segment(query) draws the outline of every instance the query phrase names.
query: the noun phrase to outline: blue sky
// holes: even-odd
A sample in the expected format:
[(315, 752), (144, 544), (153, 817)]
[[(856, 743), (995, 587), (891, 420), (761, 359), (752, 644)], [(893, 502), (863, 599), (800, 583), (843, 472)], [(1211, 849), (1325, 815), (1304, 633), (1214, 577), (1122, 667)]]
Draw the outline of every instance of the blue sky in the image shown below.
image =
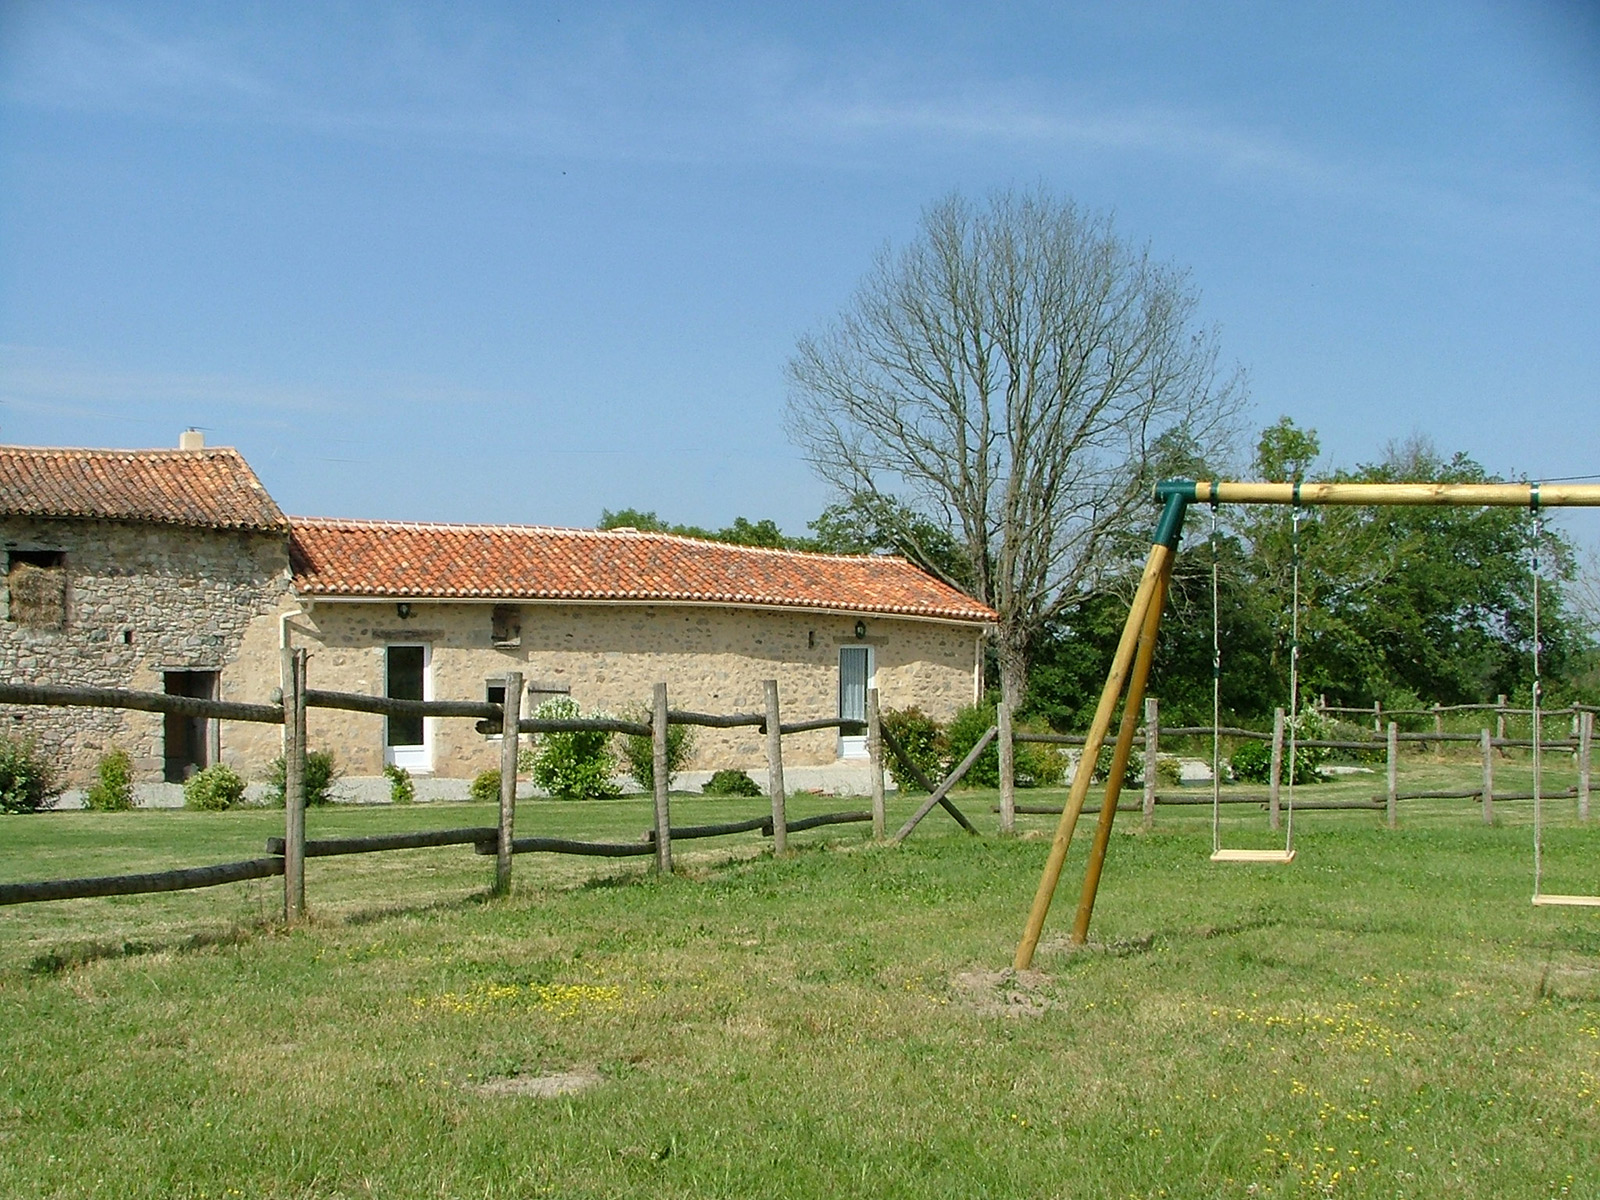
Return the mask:
[(636, 506), (700, 525), (771, 516), (795, 533), (830, 499), (781, 433), (785, 362), (800, 335), (835, 316), (879, 249), (911, 237), (923, 206), (948, 192), (1040, 184), (1116, 217), (1121, 234), (1190, 269), (1225, 355), (1249, 369), (1256, 427), (1284, 413), (1320, 431), (1329, 462), (1350, 466), (1417, 432), (1509, 475), (1600, 475), (1600, 5), (1555, 1), (1322, 5), (1270, 3), (753, 6), (553, 4), (81, 4), (0, 0), (0, 441), (57, 445), (170, 446), (188, 424), (244, 452), (286, 511), (303, 514), (591, 525), (604, 507)]

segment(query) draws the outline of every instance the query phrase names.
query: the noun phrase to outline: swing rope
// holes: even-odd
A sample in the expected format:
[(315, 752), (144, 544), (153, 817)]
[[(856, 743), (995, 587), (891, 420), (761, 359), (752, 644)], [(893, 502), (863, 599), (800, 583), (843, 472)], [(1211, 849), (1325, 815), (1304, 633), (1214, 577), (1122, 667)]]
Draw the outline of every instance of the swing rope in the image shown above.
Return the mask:
[(1534, 865), (1533, 904), (1538, 905), (1569, 906), (1600, 908), (1600, 895), (1548, 895), (1542, 891), (1543, 862), (1542, 857), (1542, 787), (1543, 713), (1541, 599), (1543, 528), (1538, 483), (1531, 487), (1530, 507), (1532, 514), (1531, 580), (1532, 604), (1532, 682), (1531, 693)]
[[(1285, 847), (1283, 851), (1225, 850), (1222, 845), (1220, 818), (1220, 685), (1221, 673), (1219, 560), (1217, 505), (1213, 502), (1211, 516), (1212, 664), (1213, 702), (1211, 781), (1212, 785), (1212, 861), (1273, 862), (1287, 863), (1293, 860), (1294, 762), (1297, 745), (1295, 720), (1290, 721), (1289, 761), (1290, 765)], [(1290, 659), (1290, 701), (1292, 713), (1298, 713), (1299, 691), (1300, 527), (1301, 511), (1297, 505), (1293, 510), (1291, 539), (1292, 561), (1292, 605)]]
[(1297, 505), (1292, 510), (1291, 556), (1292, 566), (1292, 601), (1290, 663), (1290, 694), (1288, 776), (1285, 854), (1292, 854), (1295, 788), (1297, 769), (1297, 736), (1300, 718), (1299, 694), (1300, 620), (1300, 578), (1301, 574), (1300, 541), (1301, 508)]
[(1542, 705), (1540, 598), (1542, 519), (1538, 503), (1538, 489), (1536, 484), (1532, 490), (1531, 508), (1533, 516), (1532, 573), (1532, 679), (1531, 696), (1534, 852), (1534, 899), (1542, 895)]
[(1221, 665), (1219, 602), (1219, 569), (1217, 504), (1211, 504), (1211, 561), (1212, 627), (1213, 739), (1211, 769), (1212, 793), (1212, 820), (1213, 856), (1221, 851), (1220, 820), (1220, 689)]

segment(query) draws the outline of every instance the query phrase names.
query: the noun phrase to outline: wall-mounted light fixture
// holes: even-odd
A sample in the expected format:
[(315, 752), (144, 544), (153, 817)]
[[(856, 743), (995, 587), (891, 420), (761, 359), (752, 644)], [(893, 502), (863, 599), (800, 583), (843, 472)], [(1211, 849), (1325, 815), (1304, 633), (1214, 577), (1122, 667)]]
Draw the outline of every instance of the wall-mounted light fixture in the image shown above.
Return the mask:
[(855, 636), (858, 640), (865, 639), (867, 632), (867, 628), (864, 620), (858, 620), (854, 627)]
[(412, 611), (412, 607), (409, 603), (401, 602), (396, 604), (396, 612), (399, 619), (408, 619), (411, 615)]

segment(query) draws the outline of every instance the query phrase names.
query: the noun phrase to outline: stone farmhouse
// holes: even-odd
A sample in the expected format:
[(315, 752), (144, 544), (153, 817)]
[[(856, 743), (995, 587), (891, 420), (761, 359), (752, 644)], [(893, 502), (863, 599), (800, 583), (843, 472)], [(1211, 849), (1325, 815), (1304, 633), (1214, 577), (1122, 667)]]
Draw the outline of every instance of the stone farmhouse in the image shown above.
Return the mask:
[[(282, 647), (307, 647), (311, 688), (427, 699), (500, 699), (510, 670), (525, 676), (524, 713), (553, 696), (569, 697), (587, 711), (625, 712), (647, 706), (653, 683), (666, 681), (672, 707), (713, 712), (760, 711), (762, 679), (777, 678), (786, 719), (863, 715), (867, 687), (876, 686), (886, 707), (916, 706), (944, 720), (981, 692), (982, 642), (996, 614), (898, 557), (803, 554), (635, 531), (286, 518), (236, 450), (208, 447), (191, 430), (176, 452), (0, 447), (0, 537), (7, 555), (0, 669), (12, 681), (124, 687), (262, 703), (278, 685)], [(180, 780), (210, 762), (227, 761), (255, 779), (280, 752), (277, 728), (99, 709), (0, 708), (0, 720), (60, 749), (79, 779), (111, 743), (130, 751), (142, 778)], [(404, 719), (314, 708), (308, 717), (311, 748), (333, 750), (346, 774), (375, 776), (390, 762), (420, 774), (465, 778), (499, 763), (499, 744), (464, 719)], [(692, 768), (757, 767), (766, 761), (758, 733), (701, 729)], [(822, 731), (786, 740), (786, 761), (820, 766), (865, 754), (864, 739)]]

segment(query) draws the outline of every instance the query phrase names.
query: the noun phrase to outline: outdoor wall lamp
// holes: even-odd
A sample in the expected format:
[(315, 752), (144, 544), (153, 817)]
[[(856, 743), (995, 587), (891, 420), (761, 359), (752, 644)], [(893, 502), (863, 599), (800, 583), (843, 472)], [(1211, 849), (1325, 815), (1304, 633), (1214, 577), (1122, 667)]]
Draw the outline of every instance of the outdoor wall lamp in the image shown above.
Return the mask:
[(855, 625), (854, 630), (855, 636), (858, 640), (866, 638), (867, 628), (864, 620), (858, 620)]
[(396, 604), (396, 610), (398, 618), (403, 620), (411, 617), (412, 607), (409, 603), (401, 602)]

